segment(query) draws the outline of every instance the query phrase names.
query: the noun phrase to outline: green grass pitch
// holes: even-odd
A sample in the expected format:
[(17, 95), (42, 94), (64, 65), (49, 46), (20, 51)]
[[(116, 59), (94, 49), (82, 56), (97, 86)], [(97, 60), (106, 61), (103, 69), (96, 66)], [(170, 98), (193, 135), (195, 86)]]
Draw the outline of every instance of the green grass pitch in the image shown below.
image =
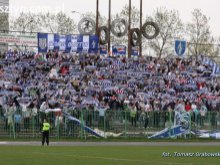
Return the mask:
[[(43, 146), (0, 146), (0, 165), (143, 165), (147, 164), (152, 165), (161, 165), (165, 164), (172, 165), (220, 165), (220, 156), (210, 157), (208, 156), (202, 157), (195, 154), (207, 152), (208, 153), (220, 152), (220, 147), (218, 146), (177, 146), (136, 146), (90, 146), (92, 147), (84, 146)], [(178, 157), (177, 154), (175, 157), (175, 152), (179, 154), (184, 153), (192, 153), (195, 155), (191, 157), (187, 156)], [(170, 155), (167, 157), (165, 156)]]

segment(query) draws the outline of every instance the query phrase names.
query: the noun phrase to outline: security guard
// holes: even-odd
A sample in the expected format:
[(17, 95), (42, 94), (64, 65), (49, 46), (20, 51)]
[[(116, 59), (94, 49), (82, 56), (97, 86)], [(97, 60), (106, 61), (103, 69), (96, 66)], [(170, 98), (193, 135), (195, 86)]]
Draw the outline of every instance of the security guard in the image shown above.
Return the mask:
[(42, 132), (42, 145), (43, 147), (46, 139), (47, 147), (49, 144), (49, 134), (50, 124), (48, 123), (46, 119), (44, 119), (43, 127)]

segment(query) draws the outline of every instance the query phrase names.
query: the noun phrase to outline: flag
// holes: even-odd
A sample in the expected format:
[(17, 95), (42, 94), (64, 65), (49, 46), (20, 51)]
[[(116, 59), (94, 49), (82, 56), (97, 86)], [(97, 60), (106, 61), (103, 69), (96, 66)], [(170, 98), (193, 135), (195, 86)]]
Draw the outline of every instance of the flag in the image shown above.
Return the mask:
[(45, 53), (49, 51), (49, 50), (64, 51), (67, 53), (79, 53), (83, 52), (88, 53), (98, 53), (98, 36), (96, 35), (68, 35), (52, 34), (42, 33), (38, 33), (38, 53)]

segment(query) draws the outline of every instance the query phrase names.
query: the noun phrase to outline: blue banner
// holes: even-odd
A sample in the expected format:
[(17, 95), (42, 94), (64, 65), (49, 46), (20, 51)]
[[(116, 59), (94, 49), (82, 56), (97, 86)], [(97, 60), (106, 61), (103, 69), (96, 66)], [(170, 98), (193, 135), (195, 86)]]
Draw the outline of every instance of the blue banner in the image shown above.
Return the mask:
[(218, 64), (208, 57), (204, 57), (206, 56), (202, 57), (202, 64), (210, 66), (212, 69), (212, 76), (216, 75), (220, 75), (220, 66)]
[(90, 53), (98, 53), (98, 46), (99, 48), (98, 41), (98, 36), (94, 35), (68, 35), (50, 34), (38, 33), (38, 52), (41, 53), (45, 53), (49, 50), (64, 51), (67, 53), (73, 52), (78, 53), (83, 53), (81, 52)]
[(112, 54), (115, 55), (126, 55), (126, 46), (122, 45), (115, 45), (113, 46), (112, 47)]
[(89, 48), (92, 50), (98, 50), (99, 45), (98, 44), (98, 36), (96, 35), (90, 35), (89, 42)]
[(181, 112), (175, 111), (174, 124), (174, 125), (161, 131), (156, 133), (150, 137), (148, 138), (164, 138), (175, 137), (183, 134), (187, 134), (190, 133), (191, 117), (189, 112), (184, 112), (186, 111)]
[(139, 47), (137, 45), (136, 47), (132, 47), (131, 51), (131, 55), (136, 56), (140, 55), (139, 54)]
[(100, 133), (102, 132), (97, 132), (91, 128), (85, 125), (84, 126), (84, 122), (79, 120), (79, 119), (76, 118), (63, 111), (62, 110), (63, 115), (68, 119), (73, 121), (74, 122), (78, 125), (82, 127), (83, 129), (89, 133), (90, 133), (95, 136), (99, 137), (103, 137), (104, 138), (105, 137), (104, 134)]
[(71, 39), (72, 35), (67, 35), (66, 38), (66, 47), (65, 51), (66, 53), (70, 53), (72, 45)]
[(166, 138), (175, 137), (180, 135), (186, 132), (188, 130), (183, 129), (182, 126), (178, 125), (177, 126), (173, 126), (170, 128), (166, 128), (163, 130), (162, 131), (158, 132), (148, 138)]
[(102, 55), (106, 55), (107, 53), (107, 45), (100, 45), (100, 54)]
[(54, 48), (55, 52), (57, 49), (59, 52), (59, 42), (60, 36), (58, 34), (54, 34)]
[(44, 33), (38, 33), (38, 52), (42, 53), (46, 53), (48, 50), (48, 34)]

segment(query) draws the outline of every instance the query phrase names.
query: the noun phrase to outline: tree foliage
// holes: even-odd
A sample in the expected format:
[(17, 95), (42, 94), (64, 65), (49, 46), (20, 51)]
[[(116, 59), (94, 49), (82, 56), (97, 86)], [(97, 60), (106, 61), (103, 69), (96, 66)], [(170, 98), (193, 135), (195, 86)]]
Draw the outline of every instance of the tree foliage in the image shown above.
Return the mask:
[(76, 25), (74, 21), (68, 16), (64, 13), (62, 12), (60, 12), (56, 14), (48, 13), (44, 14), (40, 14), (40, 18), (42, 23), (42, 30), (47, 32), (54, 33), (68, 34), (75, 33), (76, 31)]
[[(196, 55), (201, 55), (199, 54), (214, 56), (218, 55), (220, 49), (219, 47), (220, 39), (216, 40), (212, 36), (209, 24), (210, 19), (205, 15), (199, 9), (195, 9), (192, 13), (192, 22), (187, 23), (185, 27), (179, 16), (178, 11), (174, 10), (169, 10), (165, 8), (157, 8), (151, 16), (146, 16), (145, 22), (143, 20), (143, 25), (147, 21), (153, 21), (157, 23), (160, 29), (160, 33), (155, 39), (149, 40), (145, 39), (142, 34), (142, 40), (143, 54), (146, 53), (146, 50), (154, 53), (150, 55), (155, 54), (160, 57), (167, 55), (173, 54), (174, 50), (174, 39), (186, 39), (188, 43), (188, 50), (189, 54)], [(10, 29), (12, 30), (24, 32), (37, 32), (54, 33), (69, 34), (78, 33), (77, 25), (74, 20), (62, 12), (56, 14), (50, 13), (41, 13), (37, 14), (31, 13), (26, 13), (22, 12), (19, 16), (14, 18), (10, 19)], [(139, 28), (140, 10), (132, 5), (131, 10), (131, 28)], [(124, 18), (128, 23), (128, 17), (129, 9), (128, 5), (125, 5), (120, 13), (111, 16), (111, 21), (118, 18)], [(118, 37), (111, 35), (111, 45), (120, 44), (127, 45), (128, 40), (128, 36)], [(8, 24), (7, 14), (0, 14), (1, 26), (1, 30), (7, 29), (9, 22)], [(100, 14), (99, 17), (99, 26), (108, 26), (108, 19)], [(96, 13), (92, 12), (87, 12), (89, 13), (81, 14), (81, 17), (91, 17), (95, 22), (96, 18)], [(153, 28), (149, 26), (147, 29), (147, 33), (153, 33)]]
[(35, 14), (30, 12), (26, 13), (22, 12), (18, 17), (15, 17), (12, 19), (10, 29), (17, 31), (26, 32), (38, 32), (57, 33), (67, 34), (70, 33), (74, 33), (76, 29), (76, 25), (74, 21), (64, 13), (62, 12), (56, 13), (58, 14), (48, 13), (43, 13)]
[(0, 30), (8, 30), (9, 24), (9, 22), (8, 13), (1, 13), (0, 16), (0, 22), (1, 22), (0, 26)]
[(187, 24), (186, 29), (187, 29), (186, 32), (189, 38), (189, 41), (188, 48), (191, 55), (206, 55), (215, 56), (218, 52), (214, 45), (215, 41), (211, 34), (210, 28), (209, 24), (210, 18), (203, 14), (200, 9), (195, 9), (192, 13), (192, 20), (191, 22)]
[[(181, 37), (183, 29), (183, 24), (179, 16), (179, 15), (178, 11), (174, 10), (168, 10), (165, 8), (159, 8), (154, 11), (154, 12), (152, 16), (148, 16), (146, 19), (146, 21), (153, 21), (157, 23), (160, 29), (159, 35), (154, 39), (150, 40), (149, 39), (147, 43), (145, 39), (145, 42), (149, 45), (144, 45), (150, 48), (151, 49), (160, 57), (163, 55), (166, 55), (173, 54), (173, 42), (174, 38), (178, 38)], [(149, 27), (150, 28), (146, 31), (151, 34), (153, 29)]]
[(10, 29), (15, 31), (28, 32), (35, 32), (40, 30), (40, 20), (38, 15), (30, 12), (27, 13), (21, 12), (19, 16), (17, 17), (12, 18), (10, 24)]

